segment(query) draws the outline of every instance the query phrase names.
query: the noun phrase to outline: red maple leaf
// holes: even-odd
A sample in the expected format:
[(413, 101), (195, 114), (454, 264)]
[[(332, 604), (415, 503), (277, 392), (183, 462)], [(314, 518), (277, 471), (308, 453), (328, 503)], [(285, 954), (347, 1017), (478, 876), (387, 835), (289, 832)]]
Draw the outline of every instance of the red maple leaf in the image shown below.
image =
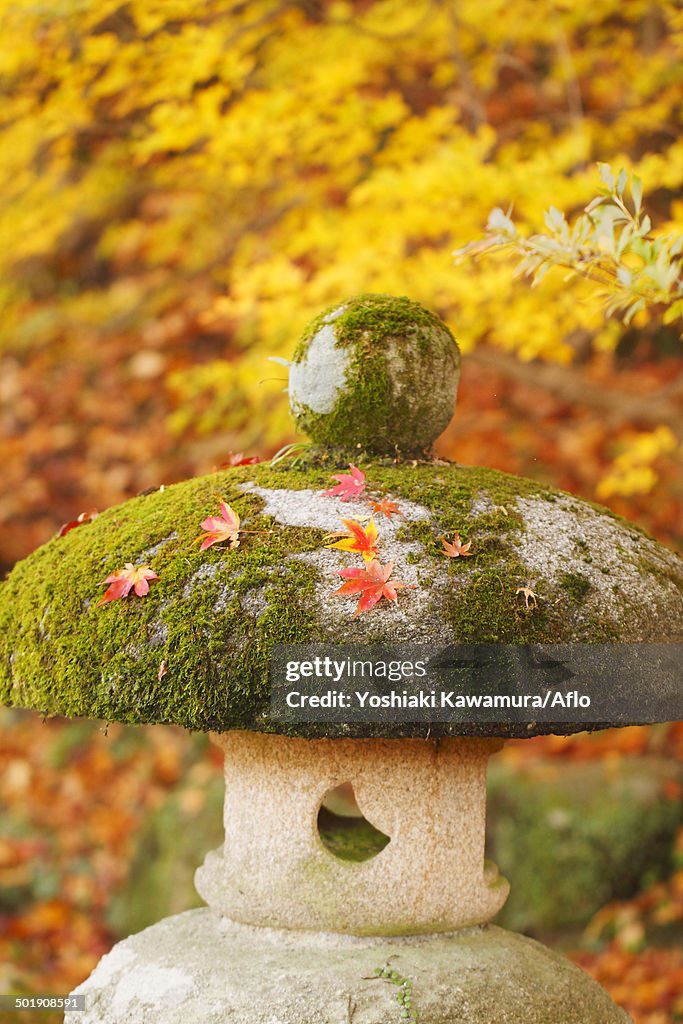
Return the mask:
[(261, 461), (260, 457), (256, 456), (245, 456), (243, 452), (234, 453), (230, 452), (226, 461), (220, 464), (218, 468), (220, 469), (251, 465), (260, 463)]
[(196, 538), (196, 542), (202, 540), (200, 550), (204, 550), (214, 544), (227, 541), (231, 549), (239, 546), (240, 519), (238, 514), (220, 497), (221, 516), (209, 516), (201, 524), (201, 528), (205, 533)]
[(102, 584), (109, 584), (108, 588), (98, 605), (124, 598), (133, 590), (137, 596), (142, 597), (147, 595), (149, 591), (149, 581), (154, 581), (160, 577), (147, 565), (137, 567), (127, 562), (123, 568), (115, 571), (104, 580)]
[(97, 510), (91, 510), (93, 511), (80, 513), (76, 520), (69, 521), (61, 526), (57, 534), (58, 538), (65, 535), (72, 530), (84, 524), (92, 521), (98, 515)]
[(343, 501), (348, 501), (361, 495), (366, 485), (366, 481), (365, 474), (353, 464), (349, 464), (350, 474), (343, 473), (337, 474), (333, 474), (332, 478), (340, 482), (330, 489), (323, 492), (323, 496), (338, 497)]
[(380, 500), (375, 500), (371, 499), (370, 503), (372, 508), (373, 514), (383, 514), (387, 519), (391, 519), (391, 516), (396, 514), (400, 515), (402, 514), (397, 504), (389, 499), (385, 498)]
[(349, 533), (340, 539), (326, 546), (350, 552), (360, 553), (366, 562), (376, 558), (378, 534), (377, 528), (372, 518), (365, 529), (358, 521), (350, 519), (341, 519)]
[(450, 558), (462, 556), (471, 556), (472, 552), (468, 551), (471, 545), (471, 540), (463, 544), (457, 531), (455, 531), (453, 542), (448, 542), (443, 535), (441, 539), (443, 546), (443, 554)]
[(335, 591), (334, 595), (344, 596), (351, 594), (361, 594), (354, 613), (354, 617), (373, 608), (383, 597), (392, 602), (397, 602), (397, 590), (408, 585), (395, 581), (389, 582), (393, 568), (393, 561), (382, 567), (378, 560), (373, 559), (366, 568), (354, 568), (339, 570), (338, 574), (348, 581)]

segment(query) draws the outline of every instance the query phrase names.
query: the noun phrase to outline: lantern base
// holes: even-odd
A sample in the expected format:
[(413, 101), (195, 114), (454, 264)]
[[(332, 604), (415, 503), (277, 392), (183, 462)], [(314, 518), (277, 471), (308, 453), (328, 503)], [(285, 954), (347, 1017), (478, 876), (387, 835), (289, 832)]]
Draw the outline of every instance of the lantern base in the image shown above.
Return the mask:
[(560, 955), (534, 941), (489, 925), (433, 936), (359, 938), (325, 933), (297, 933), (235, 924), (206, 909), (196, 909), (166, 919), (118, 943), (74, 993), (86, 995), (86, 1012), (66, 1012), (65, 1024), (289, 1024), (411, 1024), (537, 1024), (628, 1024), (629, 1018), (597, 983)]

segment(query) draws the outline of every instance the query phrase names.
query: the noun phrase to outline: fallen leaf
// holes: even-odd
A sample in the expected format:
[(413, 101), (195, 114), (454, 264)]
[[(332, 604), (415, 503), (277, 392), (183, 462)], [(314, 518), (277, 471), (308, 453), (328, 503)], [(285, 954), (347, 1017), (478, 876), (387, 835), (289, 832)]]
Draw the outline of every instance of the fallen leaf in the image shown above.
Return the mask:
[(397, 602), (397, 590), (408, 585), (395, 581), (389, 582), (393, 568), (394, 563), (390, 562), (386, 566), (382, 566), (378, 560), (372, 560), (366, 568), (352, 568), (341, 570), (336, 573), (348, 581), (335, 591), (334, 595), (344, 596), (351, 594), (361, 594), (353, 617), (368, 611), (378, 603), (383, 597), (391, 602)]
[(383, 514), (387, 519), (391, 519), (391, 515), (402, 515), (397, 504), (389, 499), (384, 498), (378, 501), (374, 500), (370, 502), (373, 514)]
[(332, 475), (332, 478), (340, 482), (329, 490), (323, 492), (323, 496), (338, 497), (343, 501), (347, 501), (360, 496), (365, 488), (366, 482), (365, 474), (353, 464), (349, 464), (350, 474), (341, 473)]
[(62, 525), (57, 534), (58, 538), (63, 536), (72, 530), (86, 523), (90, 522), (97, 517), (98, 513), (97, 510), (91, 510), (93, 511), (80, 513), (76, 520), (72, 520)]
[(376, 558), (378, 533), (377, 528), (372, 518), (365, 529), (358, 521), (350, 519), (342, 519), (342, 522), (348, 531), (348, 535), (327, 545), (328, 547), (361, 554), (365, 561), (370, 561)]
[(246, 466), (260, 463), (261, 461), (260, 457), (256, 456), (245, 456), (243, 452), (234, 453), (230, 452), (226, 461), (218, 465), (218, 469), (233, 468), (241, 466)]
[(201, 527), (205, 534), (197, 537), (195, 542), (202, 540), (200, 551), (206, 549), (216, 543), (228, 542), (230, 549), (239, 547), (240, 517), (223, 499), (219, 499), (221, 510), (221, 516), (214, 516), (208, 517), (202, 522)]
[(166, 660), (162, 660), (159, 666), (158, 675), (158, 682), (164, 677), (168, 670), (168, 666)]
[[(515, 592), (515, 595), (522, 594), (524, 597), (526, 610), (537, 607), (537, 599), (538, 595), (531, 590), (531, 583), (527, 581), (527, 583), (523, 586), (518, 587)], [(530, 606), (530, 600), (532, 603)]]
[(158, 575), (147, 565), (137, 567), (130, 563), (126, 563), (124, 567), (114, 572), (104, 580), (102, 584), (110, 584), (102, 599), (97, 603), (99, 605), (126, 597), (132, 589), (138, 597), (146, 596), (149, 591), (149, 582), (159, 579)]
[(443, 546), (443, 552), (447, 557), (452, 558), (463, 556), (470, 556), (473, 554), (469, 550), (472, 541), (469, 541), (465, 544), (462, 543), (459, 533), (456, 531), (452, 542), (447, 541), (443, 535), (441, 539)]

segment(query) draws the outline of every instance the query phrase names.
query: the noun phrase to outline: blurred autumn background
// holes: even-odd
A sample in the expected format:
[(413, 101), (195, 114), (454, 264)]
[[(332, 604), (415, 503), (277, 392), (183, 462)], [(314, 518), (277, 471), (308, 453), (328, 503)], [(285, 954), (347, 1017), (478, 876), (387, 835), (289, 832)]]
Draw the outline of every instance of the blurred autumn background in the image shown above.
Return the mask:
[[(458, 411), (436, 450), (447, 457), (527, 475), (607, 504), (676, 549), (683, 547), (681, 292), (676, 235), (683, 232), (683, 143), (679, 133), (683, 77), (683, 11), (668, 0), (499, 0), (205, 0), (55, 0), (51, 5), (5, 0), (0, 5), (0, 416), (2, 471), (0, 562), (9, 567), (79, 515), (246, 455), (266, 458), (295, 437), (287, 413), (284, 366), (306, 321), (324, 307), (359, 291), (406, 294), (441, 314), (465, 353)], [(0, 992), (69, 992), (118, 938), (193, 903), (192, 871), (220, 837), (221, 769), (205, 738), (161, 727), (138, 729), (49, 721), (6, 708), (0, 712)], [(492, 771), (490, 829), (493, 852), (514, 890), (501, 921), (563, 949), (606, 986), (639, 1024), (683, 1021), (683, 724), (509, 744)], [(454, 260), (453, 252), (483, 237), (491, 208), (508, 210), (522, 238), (549, 231), (557, 239), (603, 187), (624, 195), (634, 212), (633, 175), (642, 182), (641, 243), (619, 245), (619, 222), (601, 222), (592, 263), (576, 252), (536, 285), (515, 274), (523, 244)], [(597, 163), (626, 171), (630, 187), (599, 176)], [(653, 268), (644, 299), (636, 277), (643, 266)], [(618, 287), (636, 298), (608, 307)]]

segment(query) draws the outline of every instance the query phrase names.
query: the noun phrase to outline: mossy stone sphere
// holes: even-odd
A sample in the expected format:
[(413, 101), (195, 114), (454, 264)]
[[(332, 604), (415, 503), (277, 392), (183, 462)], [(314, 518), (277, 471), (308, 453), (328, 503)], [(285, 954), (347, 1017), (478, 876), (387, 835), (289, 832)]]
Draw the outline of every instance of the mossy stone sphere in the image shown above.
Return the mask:
[(291, 410), (298, 428), (321, 446), (346, 449), (356, 447), (375, 452), (417, 453), (427, 450), (448, 424), (454, 412), (460, 369), (460, 353), (453, 335), (440, 318), (412, 300), (381, 295), (362, 295), (326, 310), (309, 325), (296, 349), (290, 369), (289, 388)]

